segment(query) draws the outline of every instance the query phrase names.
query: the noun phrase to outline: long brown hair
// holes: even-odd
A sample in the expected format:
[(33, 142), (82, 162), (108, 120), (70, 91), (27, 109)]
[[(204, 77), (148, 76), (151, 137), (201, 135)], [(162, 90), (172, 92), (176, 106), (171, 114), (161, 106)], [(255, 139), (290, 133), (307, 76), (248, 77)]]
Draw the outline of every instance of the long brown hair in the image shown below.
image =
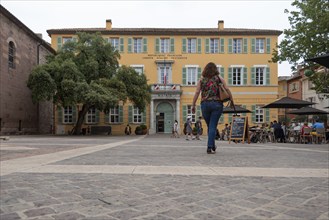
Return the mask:
[(205, 67), (202, 73), (202, 76), (207, 78), (211, 78), (216, 75), (219, 75), (219, 72), (216, 65), (212, 62), (209, 62)]

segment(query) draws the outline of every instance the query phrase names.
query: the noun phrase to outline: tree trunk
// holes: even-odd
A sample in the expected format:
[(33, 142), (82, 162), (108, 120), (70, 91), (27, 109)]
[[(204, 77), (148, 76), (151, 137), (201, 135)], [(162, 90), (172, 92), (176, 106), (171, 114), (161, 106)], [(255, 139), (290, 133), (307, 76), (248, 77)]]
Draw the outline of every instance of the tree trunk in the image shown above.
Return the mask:
[(82, 108), (78, 113), (78, 120), (77, 120), (73, 134), (74, 135), (79, 135), (81, 134), (81, 130), (82, 126), (85, 116), (89, 109), (90, 108), (89, 105), (84, 104), (82, 107)]

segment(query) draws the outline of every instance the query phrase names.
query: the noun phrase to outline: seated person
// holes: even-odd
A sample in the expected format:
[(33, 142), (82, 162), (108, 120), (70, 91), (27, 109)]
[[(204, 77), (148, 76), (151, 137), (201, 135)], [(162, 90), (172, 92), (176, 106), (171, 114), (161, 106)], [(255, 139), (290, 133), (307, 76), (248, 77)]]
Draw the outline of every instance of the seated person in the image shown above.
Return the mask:
[(313, 123), (312, 129), (316, 130), (314, 129), (318, 128), (324, 128), (324, 123), (319, 122), (318, 118), (314, 124)]
[(311, 128), (309, 127), (307, 122), (305, 122), (300, 131), (301, 131), (301, 135), (308, 134), (310, 133), (305, 133), (304, 130), (306, 128)]

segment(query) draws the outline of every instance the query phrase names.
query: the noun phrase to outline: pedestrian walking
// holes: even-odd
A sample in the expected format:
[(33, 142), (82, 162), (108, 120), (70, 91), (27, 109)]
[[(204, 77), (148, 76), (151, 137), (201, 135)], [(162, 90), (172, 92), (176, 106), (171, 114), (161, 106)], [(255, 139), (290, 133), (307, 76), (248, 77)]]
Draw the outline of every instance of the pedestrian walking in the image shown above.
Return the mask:
[(229, 91), (230, 99), (230, 105), (232, 108), (234, 104), (232, 95), (228, 88), (226, 83), (224, 79), (220, 76), (216, 65), (212, 61), (206, 65), (203, 71), (200, 79), (197, 84), (197, 86), (193, 100), (192, 107), (192, 113), (195, 113), (195, 108), (196, 102), (201, 92), (201, 107), (202, 115), (207, 124), (208, 130), (207, 153), (210, 154), (215, 153), (216, 149), (215, 140), (217, 127), (219, 119), (222, 114), (223, 110), (223, 104), (220, 100), (219, 95), (219, 84), (222, 83), (225, 88)]
[(202, 122), (201, 121), (202, 117), (200, 116), (196, 122), (195, 125), (197, 132), (196, 136), (196, 140), (200, 140), (200, 135), (202, 135), (202, 130), (203, 130), (202, 126)]
[(190, 140), (189, 137), (190, 136), (192, 141), (193, 137), (192, 136), (192, 127), (191, 116), (188, 116), (184, 126), (185, 127), (186, 135), (186, 140)]
[(176, 119), (173, 126), (173, 133), (172, 137), (177, 138), (179, 138), (179, 132), (178, 134), (179, 127), (178, 122)]

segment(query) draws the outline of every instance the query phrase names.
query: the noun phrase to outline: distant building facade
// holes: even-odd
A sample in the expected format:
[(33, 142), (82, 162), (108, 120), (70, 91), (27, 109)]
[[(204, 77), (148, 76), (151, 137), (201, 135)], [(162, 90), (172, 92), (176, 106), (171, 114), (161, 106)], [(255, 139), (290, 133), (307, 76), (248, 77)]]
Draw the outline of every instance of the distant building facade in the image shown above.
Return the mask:
[(0, 4), (0, 46), (1, 56), (0, 60), (1, 64), (0, 69), (0, 134), (15, 134), (38, 133), (51, 133), (52, 127), (53, 106), (50, 102), (45, 103), (33, 104), (31, 97), (31, 92), (27, 86), (27, 80), (33, 68), (37, 65), (45, 62), (45, 55), (55, 52), (49, 44), (33, 32), (5, 8)]
[[(87, 32), (91, 33), (100, 32), (121, 54), (120, 64), (130, 66), (141, 74), (145, 74), (152, 89), (151, 103), (147, 107), (146, 112), (142, 113), (130, 103), (118, 107), (105, 114), (95, 109), (90, 110), (85, 119), (84, 128), (95, 125), (112, 125), (112, 134), (123, 134), (125, 126), (129, 123), (133, 130), (137, 125), (146, 124), (151, 133), (170, 133), (175, 119), (182, 126), (187, 116), (191, 116), (194, 123), (200, 114), (200, 99), (198, 100), (196, 114), (191, 113), (191, 106), (197, 82), (205, 65), (209, 62), (215, 62), (221, 74), (231, 88), (236, 104), (251, 110), (253, 113), (248, 115), (250, 124), (259, 124), (277, 119), (277, 109), (263, 109), (262, 106), (276, 100), (278, 96), (278, 64), (268, 62), (272, 56), (272, 51), (278, 42), (278, 36), (283, 32), (275, 30), (243, 29), (224, 28), (224, 21), (218, 21), (218, 28), (112, 28), (112, 21), (107, 19), (105, 28), (86, 28), (52, 29), (47, 31), (51, 39), (51, 45), (56, 50), (62, 47), (65, 42), (72, 40), (76, 37), (77, 32)], [(56, 133), (63, 134), (71, 130), (75, 122), (79, 106), (71, 106), (66, 108), (56, 107), (55, 119)], [(226, 114), (221, 117), (219, 127), (232, 120), (232, 114)]]

